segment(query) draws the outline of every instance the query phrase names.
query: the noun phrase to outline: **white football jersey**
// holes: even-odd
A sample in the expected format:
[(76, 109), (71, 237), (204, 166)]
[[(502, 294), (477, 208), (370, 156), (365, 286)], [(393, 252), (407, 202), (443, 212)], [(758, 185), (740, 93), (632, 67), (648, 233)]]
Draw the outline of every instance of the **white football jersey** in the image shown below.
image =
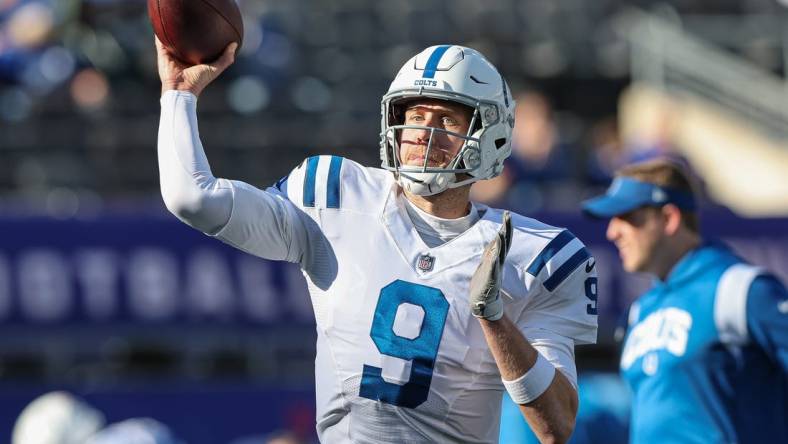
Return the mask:
[[(318, 337), (316, 365), (317, 427), (321, 442), (388, 443), (448, 442), (497, 443), (503, 383), (478, 321), (471, 314), (468, 299), (469, 282), (486, 244), (495, 237), (501, 223), (502, 211), (481, 206), (482, 218), (468, 230), (445, 244), (430, 249), (422, 240), (406, 212), (404, 198), (391, 173), (334, 156), (311, 157), (265, 193), (241, 182), (234, 182), (235, 205), (228, 223), (215, 235), (226, 242), (261, 257), (284, 259), (300, 263), (307, 279), (316, 318)], [(586, 247), (568, 231), (513, 214), (514, 237), (502, 276), (506, 315), (515, 322), (532, 344), (555, 339), (573, 344), (596, 342), (596, 272)], [(547, 357), (574, 380), (574, 366)], [(257, 207), (254, 195), (267, 202)]]

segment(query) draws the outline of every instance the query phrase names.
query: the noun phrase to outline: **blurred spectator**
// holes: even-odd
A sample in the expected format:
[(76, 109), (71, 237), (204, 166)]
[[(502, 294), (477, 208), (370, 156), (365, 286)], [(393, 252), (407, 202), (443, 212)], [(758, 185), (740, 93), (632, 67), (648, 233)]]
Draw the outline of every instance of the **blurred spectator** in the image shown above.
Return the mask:
[(507, 200), (507, 194), (512, 184), (512, 174), (509, 167), (505, 166), (503, 171), (500, 176), (492, 179), (476, 182), (471, 189), (471, 199), (476, 202), (480, 202), (495, 207), (509, 207)]
[(179, 444), (180, 442), (174, 436), (168, 427), (161, 423), (151, 418), (132, 418), (111, 425), (100, 431), (88, 439), (84, 444)]
[(105, 421), (104, 414), (84, 401), (66, 392), (57, 391), (47, 393), (35, 399), (22, 411), (15, 424), (12, 436), (12, 444), (181, 444), (166, 425), (149, 418), (134, 418), (115, 423), (103, 428)]
[(506, 160), (504, 172), (500, 177), (474, 187), (472, 191), (472, 199), (483, 203), (508, 208), (525, 213), (533, 212), (547, 206), (559, 205), (563, 202), (575, 202), (562, 198), (563, 190), (573, 185), (575, 161), (571, 147), (561, 137), (551, 104), (546, 96), (539, 92), (529, 91), (516, 96), (515, 126), (512, 137), (512, 155)]
[(615, 117), (608, 117), (593, 124), (588, 135), (590, 149), (587, 154), (586, 163), (585, 180), (587, 184), (606, 187), (611, 181), (615, 171), (626, 163), (626, 155), (619, 134), (617, 121)]
[(517, 104), (515, 116), (515, 127), (513, 132), (512, 155), (508, 160), (515, 182), (528, 182), (540, 184), (560, 181), (571, 177), (571, 162), (567, 162), (567, 146), (560, 140), (553, 114), (553, 109), (547, 97), (537, 92), (526, 92), (515, 97)]

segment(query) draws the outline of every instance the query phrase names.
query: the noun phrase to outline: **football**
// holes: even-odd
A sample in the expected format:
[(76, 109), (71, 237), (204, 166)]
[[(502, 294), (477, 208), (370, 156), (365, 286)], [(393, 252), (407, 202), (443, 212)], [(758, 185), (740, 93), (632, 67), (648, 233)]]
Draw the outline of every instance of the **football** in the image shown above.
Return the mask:
[(148, 14), (155, 33), (164, 46), (171, 50), (174, 56), (182, 61), (193, 65), (212, 61), (219, 56), (229, 43), (238, 41), (239, 49), (243, 39), (243, 25), (241, 13), (234, 0), (148, 0)]

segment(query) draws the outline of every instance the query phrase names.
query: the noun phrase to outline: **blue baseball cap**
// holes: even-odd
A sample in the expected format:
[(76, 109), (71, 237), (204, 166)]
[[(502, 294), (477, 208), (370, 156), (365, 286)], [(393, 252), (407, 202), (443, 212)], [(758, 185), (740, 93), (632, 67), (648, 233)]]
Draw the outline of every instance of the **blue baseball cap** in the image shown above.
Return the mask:
[(697, 208), (694, 196), (690, 193), (684, 191), (666, 188), (653, 184), (637, 180), (630, 177), (619, 177), (615, 178), (607, 191), (604, 195), (584, 201), (582, 207), (585, 214), (596, 218), (610, 218), (624, 214), (641, 207), (649, 206), (654, 207), (660, 207), (667, 204), (672, 204), (683, 210), (693, 211)]

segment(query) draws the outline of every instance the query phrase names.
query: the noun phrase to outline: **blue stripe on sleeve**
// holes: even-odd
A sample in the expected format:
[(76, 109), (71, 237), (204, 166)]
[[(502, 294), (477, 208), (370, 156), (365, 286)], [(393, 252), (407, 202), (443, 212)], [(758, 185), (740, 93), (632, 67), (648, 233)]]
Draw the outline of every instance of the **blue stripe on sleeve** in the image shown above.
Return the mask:
[(548, 244), (539, 255), (531, 264), (526, 271), (533, 276), (537, 276), (549, 260), (563, 248), (567, 244), (575, 238), (571, 232), (567, 230), (564, 230), (550, 242)]
[(435, 74), (441, 58), (451, 45), (443, 45), (437, 47), (430, 56), (426, 64), (423, 75), (423, 78), (434, 78)]
[(556, 270), (544, 283), (545, 288), (549, 291), (552, 291), (560, 285), (579, 265), (591, 257), (590, 254), (586, 248), (583, 248), (578, 251)]
[(327, 208), (340, 208), (340, 175), (343, 158), (338, 156), (332, 156), (328, 175), (327, 190)]
[(315, 196), (316, 178), (317, 168), (319, 160), (319, 156), (316, 156), (308, 158), (304, 180), (303, 195), (303, 207), (315, 207)]

